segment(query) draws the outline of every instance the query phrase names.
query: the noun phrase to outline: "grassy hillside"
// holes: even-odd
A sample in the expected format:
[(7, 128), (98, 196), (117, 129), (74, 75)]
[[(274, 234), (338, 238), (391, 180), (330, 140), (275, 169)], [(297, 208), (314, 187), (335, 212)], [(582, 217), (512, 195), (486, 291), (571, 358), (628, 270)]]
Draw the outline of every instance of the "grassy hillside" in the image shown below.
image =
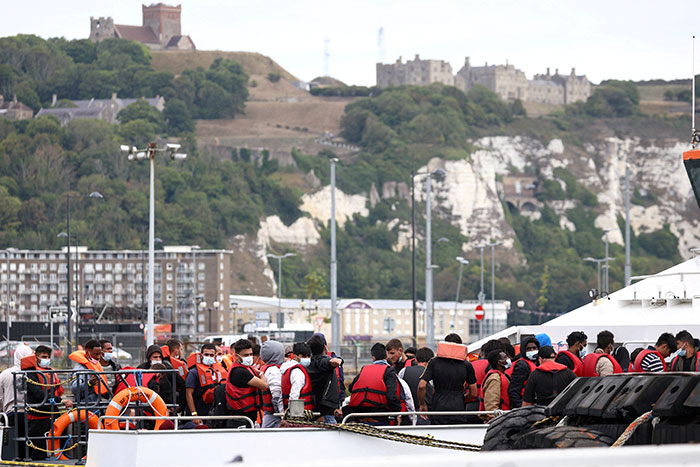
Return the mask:
[(151, 66), (158, 71), (167, 71), (177, 75), (181, 73), (186, 69), (193, 69), (201, 66), (206, 69), (218, 58), (224, 58), (234, 60), (242, 65), (247, 75), (266, 75), (270, 73), (278, 73), (285, 79), (293, 81), (299, 80), (270, 58), (261, 54), (252, 52), (206, 51), (197, 50), (193, 51), (169, 50), (165, 51), (152, 51)]

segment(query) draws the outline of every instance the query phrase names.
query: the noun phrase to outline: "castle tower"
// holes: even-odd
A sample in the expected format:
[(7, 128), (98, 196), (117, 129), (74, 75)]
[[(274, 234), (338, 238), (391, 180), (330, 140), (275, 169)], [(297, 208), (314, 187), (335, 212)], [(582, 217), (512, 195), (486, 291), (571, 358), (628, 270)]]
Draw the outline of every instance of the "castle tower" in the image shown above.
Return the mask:
[(89, 39), (93, 42), (99, 42), (106, 39), (116, 37), (113, 19), (110, 17), (100, 17), (98, 18), (90, 17), (90, 21), (91, 27)]
[(167, 45), (172, 37), (181, 35), (181, 5), (175, 6), (171, 6), (160, 3), (147, 6), (142, 4), (143, 26), (151, 29), (158, 38), (163, 46)]

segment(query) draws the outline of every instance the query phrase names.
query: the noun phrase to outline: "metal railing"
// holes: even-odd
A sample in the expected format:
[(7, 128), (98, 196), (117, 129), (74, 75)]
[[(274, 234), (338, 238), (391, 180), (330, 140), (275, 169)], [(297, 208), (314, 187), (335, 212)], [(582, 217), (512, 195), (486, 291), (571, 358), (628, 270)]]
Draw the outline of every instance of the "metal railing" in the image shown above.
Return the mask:
[[(209, 416), (121, 416), (123, 415), (115, 416), (104, 415), (99, 417), (100, 427), (104, 427), (104, 420), (123, 420), (127, 421), (134, 420), (171, 420), (174, 424), (174, 430), (178, 430), (179, 423), (186, 420), (188, 421), (197, 420), (230, 420), (245, 421), (252, 429), (256, 428), (253, 422), (249, 417), (237, 415)], [(126, 423), (125, 431), (130, 431), (130, 424)]]
[(427, 411), (399, 412), (357, 412), (346, 415), (343, 419), (341, 423), (347, 423), (347, 421), (353, 418), (365, 418), (370, 417), (374, 418), (381, 417), (381, 418), (386, 417), (411, 416), (415, 415), (424, 416), (468, 416), (491, 415), (498, 416), (508, 411), (494, 410), (496, 411)]

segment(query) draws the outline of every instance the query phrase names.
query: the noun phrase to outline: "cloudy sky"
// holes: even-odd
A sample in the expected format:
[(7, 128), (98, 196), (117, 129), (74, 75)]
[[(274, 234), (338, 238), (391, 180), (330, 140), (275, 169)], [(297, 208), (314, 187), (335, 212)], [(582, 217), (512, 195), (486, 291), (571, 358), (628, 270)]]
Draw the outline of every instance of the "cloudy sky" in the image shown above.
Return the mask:
[[(510, 62), (530, 76), (548, 68), (569, 72), (573, 66), (578, 74), (587, 74), (594, 83), (604, 79), (664, 79), (685, 78), (691, 75), (691, 36), (700, 30), (694, 14), (697, 2), (676, 0), (656, 1), (589, 0), (585, 1), (551, 0), (524, 1), (412, 0), (295, 0), (179, 0), (183, 9), (182, 28), (184, 34), (190, 34), (199, 49), (210, 50), (253, 51), (268, 55), (300, 79), (309, 80), (325, 73), (324, 45), (327, 41), (329, 74), (349, 84), (373, 85), (375, 81), (375, 63), (383, 56), (385, 62), (394, 62), (400, 55), (405, 60), (419, 54), (422, 58), (443, 59), (450, 62), (455, 72), (463, 65), (465, 56), (470, 56), (472, 64)], [(90, 16), (111, 16), (117, 24), (141, 25), (141, 2), (129, 0), (29, 0), (4, 4), (0, 37), (28, 32), (44, 37), (88, 38)], [(384, 31), (382, 48), (378, 41), (380, 28)]]

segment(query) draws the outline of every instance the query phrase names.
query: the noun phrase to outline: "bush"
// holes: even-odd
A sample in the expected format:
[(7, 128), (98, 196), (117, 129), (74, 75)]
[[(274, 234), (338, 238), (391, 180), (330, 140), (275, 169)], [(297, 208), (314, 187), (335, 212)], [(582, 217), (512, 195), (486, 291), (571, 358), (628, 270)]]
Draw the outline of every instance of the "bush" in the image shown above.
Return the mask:
[(675, 259), (678, 255), (678, 238), (671, 232), (667, 223), (662, 229), (651, 233), (643, 233), (638, 236), (638, 240), (641, 247), (650, 254), (663, 259)]
[(269, 72), (267, 76), (267, 78), (270, 82), (275, 83), (279, 82), (281, 78), (281, 74), (278, 72)]

